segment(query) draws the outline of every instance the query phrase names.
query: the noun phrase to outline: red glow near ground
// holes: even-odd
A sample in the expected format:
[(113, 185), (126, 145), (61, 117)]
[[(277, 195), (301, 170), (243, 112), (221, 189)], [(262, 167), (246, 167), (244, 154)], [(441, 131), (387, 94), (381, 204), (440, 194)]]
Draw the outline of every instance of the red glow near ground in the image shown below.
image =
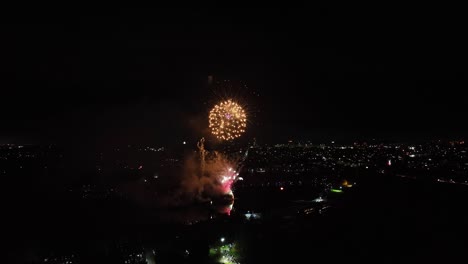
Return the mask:
[(227, 194), (232, 193), (232, 191), (231, 189), (234, 182), (238, 174), (237, 175), (236, 171), (231, 168), (229, 168), (224, 175), (222, 175), (220, 180), (221, 182), (222, 190), (223, 194)]

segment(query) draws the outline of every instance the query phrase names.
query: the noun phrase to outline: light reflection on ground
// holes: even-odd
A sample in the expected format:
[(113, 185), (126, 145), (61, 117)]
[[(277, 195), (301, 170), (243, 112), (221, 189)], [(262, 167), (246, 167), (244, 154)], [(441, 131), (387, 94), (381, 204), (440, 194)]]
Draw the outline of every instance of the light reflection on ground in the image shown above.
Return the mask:
[(239, 263), (240, 258), (240, 253), (235, 242), (229, 243), (225, 243), (224, 238), (221, 238), (220, 242), (210, 247), (209, 253), (209, 257), (213, 260), (219, 262), (217, 263), (230, 264), (235, 264)]

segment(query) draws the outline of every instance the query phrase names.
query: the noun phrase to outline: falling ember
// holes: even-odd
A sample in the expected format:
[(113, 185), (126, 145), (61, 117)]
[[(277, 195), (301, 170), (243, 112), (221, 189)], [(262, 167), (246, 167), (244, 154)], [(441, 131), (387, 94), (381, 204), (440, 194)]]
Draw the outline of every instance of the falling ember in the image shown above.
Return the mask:
[(232, 140), (236, 138), (240, 137), (241, 134), (245, 132), (247, 118), (244, 109), (237, 103), (229, 99), (218, 104), (213, 107), (209, 114), (209, 127), (211, 130), (212, 134), (221, 140)]

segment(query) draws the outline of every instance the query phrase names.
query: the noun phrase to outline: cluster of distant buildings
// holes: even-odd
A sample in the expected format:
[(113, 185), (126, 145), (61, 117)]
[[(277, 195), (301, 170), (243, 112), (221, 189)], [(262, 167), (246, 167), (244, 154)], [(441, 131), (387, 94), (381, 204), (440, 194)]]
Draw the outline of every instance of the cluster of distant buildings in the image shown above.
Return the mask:
[[(242, 167), (241, 176), (245, 181), (236, 182), (236, 186), (254, 186), (258, 187), (300, 185), (327, 186), (345, 178), (352, 180), (349, 176), (358, 177), (360, 171), (392, 174), (403, 177), (420, 178), (441, 182), (468, 184), (468, 144), (463, 141), (431, 141), (420, 143), (365, 143), (339, 144), (335, 142), (316, 144), (309, 142), (290, 142), (281, 144), (238, 146), (234, 144), (226, 149), (241, 156), (248, 150), (248, 155)], [(117, 147), (105, 152), (93, 153), (87, 162), (68, 159), (69, 163), (81, 167), (80, 171), (69, 169), (65, 163), (68, 155), (54, 146), (15, 145), (0, 145), (0, 175), (44, 175), (43, 179), (47, 179), (47, 175), (57, 174), (59, 179), (65, 179), (59, 175), (74, 173), (78, 175), (97, 175), (112, 175), (112, 179), (137, 182), (145, 186), (161, 184), (169, 173), (184, 167), (184, 156), (189, 152), (196, 153), (196, 148), (188, 152), (189, 145), (178, 151), (160, 146), (131, 146)], [(111, 186), (99, 186), (92, 182), (75, 182), (72, 192), (86, 199), (113, 197), (118, 191)]]
[(439, 181), (449, 181), (461, 183), (468, 183), (468, 145), (463, 141), (432, 141), (418, 144), (410, 143), (372, 144), (363, 143), (341, 144), (330, 143), (326, 144), (293, 143), (257, 146), (253, 147), (249, 150), (249, 161), (246, 167), (247, 171), (253, 173), (277, 174), (288, 175), (311, 173), (319, 171), (339, 171), (352, 168), (404, 175), (432, 178)]

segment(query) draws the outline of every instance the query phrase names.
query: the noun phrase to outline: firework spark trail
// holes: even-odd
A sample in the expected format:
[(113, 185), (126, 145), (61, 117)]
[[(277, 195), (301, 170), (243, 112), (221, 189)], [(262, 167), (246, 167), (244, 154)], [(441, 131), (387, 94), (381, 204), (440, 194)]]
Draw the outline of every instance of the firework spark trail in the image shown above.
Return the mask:
[(200, 176), (203, 176), (205, 172), (205, 163), (206, 151), (204, 147), (205, 138), (201, 138), (199, 142), (197, 142), (197, 146), (200, 152), (201, 164), (200, 166), (201, 172)]

